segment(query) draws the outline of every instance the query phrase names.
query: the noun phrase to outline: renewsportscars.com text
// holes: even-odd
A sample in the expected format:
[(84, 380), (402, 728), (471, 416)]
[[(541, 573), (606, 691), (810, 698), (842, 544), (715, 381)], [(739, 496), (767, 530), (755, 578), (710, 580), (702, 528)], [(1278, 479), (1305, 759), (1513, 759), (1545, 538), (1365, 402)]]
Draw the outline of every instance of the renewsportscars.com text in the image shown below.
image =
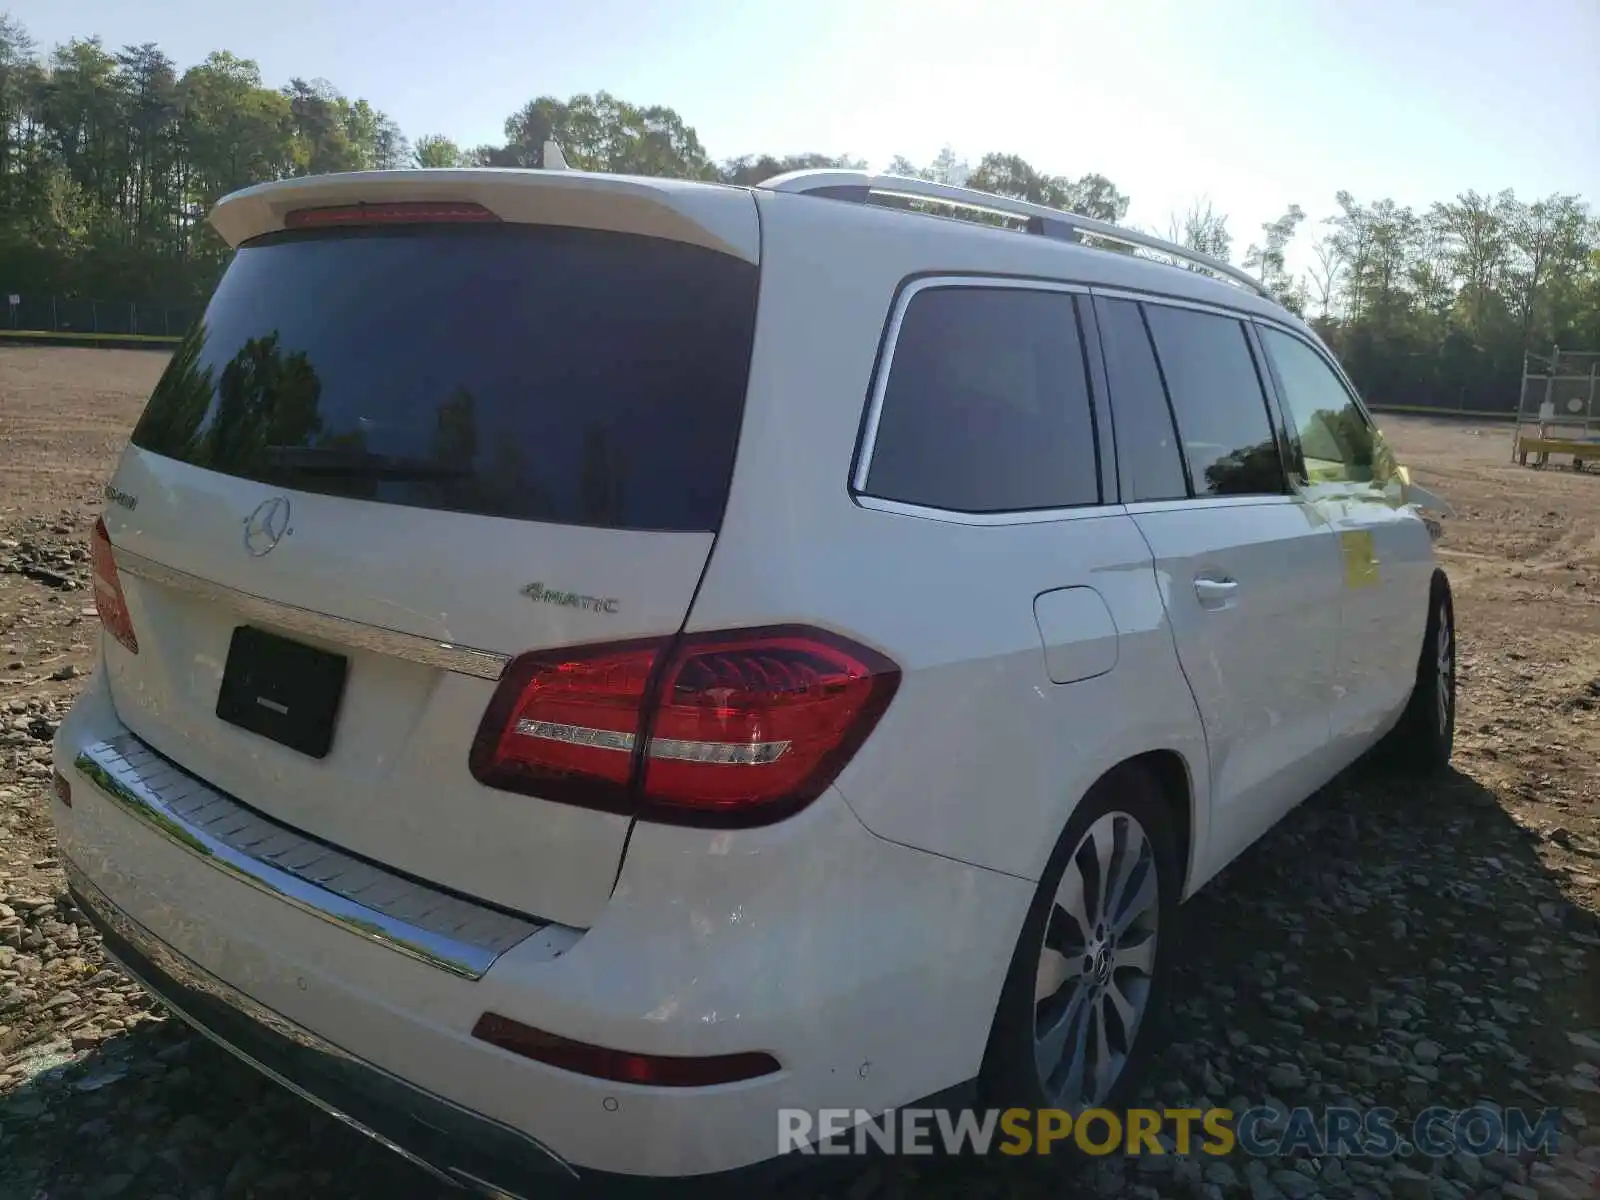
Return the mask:
[(1460, 1153), (1478, 1157), (1496, 1152), (1553, 1154), (1561, 1129), (1561, 1112), (1554, 1108), (1529, 1112), (1481, 1105), (1466, 1109), (1428, 1107), (1406, 1122), (1395, 1109), (1335, 1107), (1280, 1110), (1262, 1106), (1245, 1110), (1188, 1108), (1111, 1110), (1093, 1109), (1076, 1114), (1058, 1109), (957, 1110), (905, 1108), (874, 1115), (860, 1109), (778, 1110), (778, 1153), (845, 1155), (1044, 1155), (1069, 1149), (1089, 1155), (1242, 1154), (1265, 1157), (1295, 1153), (1373, 1157), (1420, 1155), (1439, 1158)]

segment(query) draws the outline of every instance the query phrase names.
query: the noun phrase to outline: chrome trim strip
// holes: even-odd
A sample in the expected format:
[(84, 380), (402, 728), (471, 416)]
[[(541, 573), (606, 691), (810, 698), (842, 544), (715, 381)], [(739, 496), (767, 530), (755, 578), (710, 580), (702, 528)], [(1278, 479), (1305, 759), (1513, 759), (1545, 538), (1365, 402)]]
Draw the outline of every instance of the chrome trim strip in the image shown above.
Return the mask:
[[(204, 993), (281, 1037), (317, 1053), (387, 1077), (406, 1089), (414, 1087), (292, 1022), (189, 962), (128, 916), (70, 859), (63, 864), (69, 885), (80, 902), (92, 905), (95, 913), (114, 932), (180, 986)], [(339, 1110), (327, 1101), (270, 1068), (217, 1033), (175, 1003), (172, 998), (122, 961), (107, 947), (101, 949), (127, 975), (193, 1029), (233, 1057), (350, 1128), (370, 1138), (445, 1183), (456, 1187), (459, 1180)], [(576, 1178), (573, 1168), (544, 1146), (516, 1130), (518, 1136), (541, 1151), (568, 1176)], [(434, 1095), (433, 1099), (477, 1120), (487, 1120)]]
[(121, 548), (112, 549), (119, 572), (229, 608), (247, 620), (257, 621), (284, 631), (492, 681), (499, 679), (510, 659), (509, 655), (446, 643), (416, 635), (346, 619), (258, 596), (198, 577)]
[(1094, 285), (1089, 289), (1094, 296), (1109, 299), (1123, 300), (1195, 310), (1247, 321), (1259, 319), (1272, 320), (1276, 323), (1284, 324), (1274, 318), (1265, 316), (1251, 307), (1236, 307), (1220, 299), (1215, 301), (1199, 300), (1157, 292), (1098, 285)]
[(1284, 505), (1305, 503), (1299, 495), (1262, 493), (1239, 495), (1208, 495), (1184, 498), (1139, 501), (1131, 502), (1122, 506), (1122, 511), (1131, 516), (1197, 508), (1211, 508), (1256, 507), (1268, 505)]
[[(876, 369), (856, 467), (851, 480), (851, 487), (858, 501), (867, 500), (866, 484), (878, 434), (883, 404), (893, 360), (905, 313), (916, 295), (931, 288), (972, 287), (991, 289), (1025, 290), (1074, 294), (1089, 294), (1091, 290), (1087, 285), (1048, 280), (1005, 276), (970, 275), (939, 275), (916, 279), (904, 287), (897, 298)], [(956, 520), (966, 517), (1010, 515), (1006, 514), (960, 514), (905, 504), (906, 509), (917, 508), (915, 515), (935, 515), (941, 519)], [(970, 520), (963, 523), (980, 524), (1010, 523), (996, 520)]]
[(269, 819), (166, 762), (130, 733), (82, 748), (73, 764), (109, 798), (157, 832), (222, 871), (309, 914), (417, 960), (469, 979), (480, 979), (501, 954), (538, 933), (545, 957), (555, 958), (578, 940), (583, 931), (500, 912), (370, 865)]
[(1023, 525), (1100, 517), (1115, 514), (1118, 510), (1115, 504), (1095, 504), (1064, 508), (975, 513), (912, 504), (861, 494), (854, 497), (857, 506), (880, 511), (955, 524), (979, 526)]

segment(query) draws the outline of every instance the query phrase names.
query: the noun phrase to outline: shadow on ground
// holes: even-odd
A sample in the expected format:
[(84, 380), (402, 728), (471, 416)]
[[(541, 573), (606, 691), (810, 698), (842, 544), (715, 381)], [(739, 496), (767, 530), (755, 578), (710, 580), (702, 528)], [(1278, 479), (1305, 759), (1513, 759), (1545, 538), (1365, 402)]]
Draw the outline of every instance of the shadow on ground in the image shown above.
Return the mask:
[[(1600, 989), (1595, 916), (1568, 905), (1526, 833), (1486, 789), (1458, 772), (1422, 784), (1363, 770), (1352, 772), (1298, 810), (1185, 909), (1185, 945), (1163, 1048), (1151, 1069), (1147, 1093), (1164, 1106), (1378, 1104), (1413, 1113), (1430, 1104), (1459, 1108), (1487, 1099), (1505, 1107), (1567, 1106), (1566, 1129), (1580, 1139), (1600, 1125), (1600, 1097), (1583, 1089), (1569, 1032), (1600, 1027)], [(105, 1042), (82, 1062), (45, 1072), (0, 1100), (0, 1195), (9, 1200), (168, 1196), (208, 1200), (278, 1196), (307, 1200), (436, 1196), (439, 1188), (408, 1164), (274, 1086), (169, 1019)], [(1386, 1194), (1394, 1162), (1216, 1162), (1166, 1158), (1094, 1160), (1078, 1167), (1073, 1191), (1158, 1196)], [(1064, 1194), (981, 1165), (873, 1165), (833, 1190), (848, 1197)], [(1450, 1166), (1433, 1196), (1461, 1195), (1528, 1178), (1528, 1163), (1490, 1161), (1490, 1166)]]

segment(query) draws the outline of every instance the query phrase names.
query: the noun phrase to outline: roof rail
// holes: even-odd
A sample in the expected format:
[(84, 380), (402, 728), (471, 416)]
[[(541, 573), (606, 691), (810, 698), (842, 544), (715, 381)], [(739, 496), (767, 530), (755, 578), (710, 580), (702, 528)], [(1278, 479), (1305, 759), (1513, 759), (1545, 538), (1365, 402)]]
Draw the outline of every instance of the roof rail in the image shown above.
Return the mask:
[(859, 203), (869, 203), (873, 195), (915, 198), (950, 206), (1024, 219), (1028, 233), (1079, 243), (1085, 235), (1157, 253), (1173, 260), (1173, 265), (1185, 263), (1273, 300), (1264, 284), (1240, 268), (1209, 255), (1169, 241), (1075, 213), (991, 193), (916, 178), (854, 170), (814, 169), (794, 171), (765, 180), (757, 186), (768, 190), (825, 197)]

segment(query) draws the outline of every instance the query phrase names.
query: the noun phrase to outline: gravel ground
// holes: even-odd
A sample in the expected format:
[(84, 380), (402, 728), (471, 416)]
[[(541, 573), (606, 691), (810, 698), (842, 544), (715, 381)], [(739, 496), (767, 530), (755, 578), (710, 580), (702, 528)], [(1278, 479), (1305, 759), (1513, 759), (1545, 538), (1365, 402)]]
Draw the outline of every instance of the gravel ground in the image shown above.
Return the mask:
[[(1400, 1200), (1561, 1200), (1600, 1197), (1600, 478), (1510, 467), (1503, 429), (1388, 421), (1403, 458), (1459, 507), (1440, 547), (1457, 589), (1463, 690), (1456, 772), (1423, 785), (1356, 770), (1299, 809), (1186, 908), (1187, 936), (1165, 1048), (1151, 1068), (1148, 1097), (1168, 1107), (1386, 1105), (1410, 1115), (1429, 1105), (1563, 1108), (1563, 1138), (1552, 1159), (1153, 1158), (1091, 1160), (1070, 1183), (1046, 1185), (983, 1165), (874, 1166), (834, 1187), (842, 1197), (1103, 1194), (1153, 1198), (1396, 1197)], [(96, 937), (67, 899), (47, 817), (50, 736), (91, 665), (95, 623), (84, 549), (100, 486), (162, 360), (140, 352), (0, 350), (6, 438), (0, 441), (0, 1200), (66, 1200), (70, 1197), (323, 1198), (432, 1197), (437, 1190), (416, 1170), (261, 1079), (166, 1016), (99, 955)]]

